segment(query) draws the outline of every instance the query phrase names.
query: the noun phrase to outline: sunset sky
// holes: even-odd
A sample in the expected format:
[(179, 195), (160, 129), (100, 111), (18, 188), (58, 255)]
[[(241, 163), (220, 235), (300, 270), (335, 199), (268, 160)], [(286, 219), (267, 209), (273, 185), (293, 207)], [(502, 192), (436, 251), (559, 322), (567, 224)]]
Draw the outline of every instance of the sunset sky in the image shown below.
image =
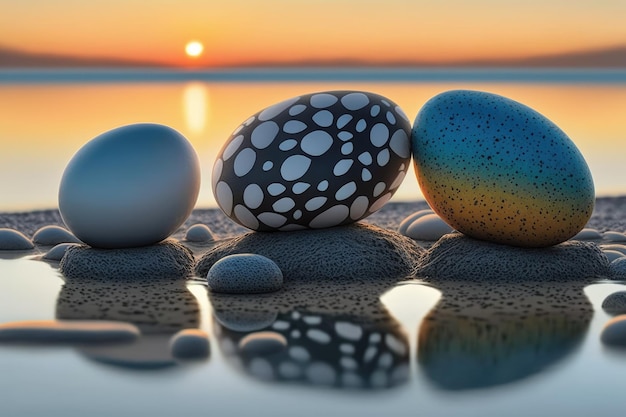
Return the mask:
[[(0, 47), (30, 52), (91, 57), (107, 57), (156, 62), (179, 66), (229, 66), (260, 62), (290, 62), (318, 60), (357, 60), (377, 63), (412, 60), (445, 62), (473, 59), (522, 57), (610, 47), (626, 44), (626, 0), (569, 1), (565, 0), (527, 0), (521, 1), (469, 0), (316, 0), (312, 1), (280, 0), (249, 1), (167, 0), (0, 0)], [(197, 58), (186, 56), (184, 47), (191, 39), (204, 43), (204, 52)]]

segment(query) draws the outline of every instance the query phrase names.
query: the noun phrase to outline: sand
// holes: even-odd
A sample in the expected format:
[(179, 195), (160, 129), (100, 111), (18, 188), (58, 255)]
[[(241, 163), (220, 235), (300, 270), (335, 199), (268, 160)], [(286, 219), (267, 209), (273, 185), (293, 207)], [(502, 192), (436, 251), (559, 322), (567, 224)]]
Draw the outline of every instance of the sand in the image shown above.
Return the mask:
[[(596, 200), (596, 206), (592, 216), (586, 227), (593, 228), (601, 232), (610, 231), (626, 232), (626, 195), (616, 197), (601, 197)], [(195, 223), (203, 223), (209, 226), (217, 239), (232, 237), (247, 232), (245, 228), (231, 221), (218, 208), (212, 209), (195, 209), (182, 227), (172, 237), (182, 239), (187, 228)], [(20, 231), (30, 237), (40, 228), (47, 225), (64, 225), (58, 210), (37, 210), (39, 211), (4, 213), (0, 213), (0, 227), (12, 228)], [(392, 202), (385, 205), (382, 209), (363, 220), (363, 222), (373, 224), (383, 228), (396, 230), (402, 220), (410, 214), (416, 211), (428, 208), (426, 201), (417, 201), (413, 202)]]

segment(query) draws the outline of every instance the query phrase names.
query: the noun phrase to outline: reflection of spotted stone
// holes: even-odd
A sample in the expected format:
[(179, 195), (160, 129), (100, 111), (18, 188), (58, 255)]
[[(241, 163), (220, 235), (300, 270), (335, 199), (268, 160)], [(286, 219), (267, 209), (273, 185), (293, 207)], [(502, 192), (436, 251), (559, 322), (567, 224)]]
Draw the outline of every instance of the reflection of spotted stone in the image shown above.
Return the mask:
[(215, 197), (222, 210), (235, 221), (253, 230), (265, 231), (331, 227), (357, 221), (380, 209), (391, 197), (400, 185), (408, 169), (411, 152), (409, 139), (411, 126), (401, 109), (386, 98), (372, 93), (344, 91), (335, 91), (305, 95), (287, 100), (265, 109), (251, 117), (235, 130), (221, 151), (214, 165), (212, 183)]
[(405, 336), (394, 322), (390, 320), (376, 323), (364, 323), (362, 319), (349, 316), (338, 316), (293, 310), (279, 315), (273, 324), (263, 331), (246, 334), (223, 327), (216, 332), (219, 336), (221, 349), (229, 356), (236, 355), (240, 357), (242, 365), (247, 372), (261, 379), (346, 388), (369, 389), (389, 388), (404, 383), (408, 378), (408, 366), (409, 346)]

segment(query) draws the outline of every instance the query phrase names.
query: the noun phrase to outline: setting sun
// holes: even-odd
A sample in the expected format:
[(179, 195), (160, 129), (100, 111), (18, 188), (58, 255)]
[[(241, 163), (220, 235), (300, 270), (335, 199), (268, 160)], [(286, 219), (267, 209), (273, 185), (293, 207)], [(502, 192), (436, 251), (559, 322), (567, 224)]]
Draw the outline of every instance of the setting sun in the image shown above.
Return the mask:
[(197, 57), (201, 55), (203, 51), (204, 47), (203, 44), (197, 41), (191, 41), (186, 44), (185, 49), (186, 54), (191, 57)]

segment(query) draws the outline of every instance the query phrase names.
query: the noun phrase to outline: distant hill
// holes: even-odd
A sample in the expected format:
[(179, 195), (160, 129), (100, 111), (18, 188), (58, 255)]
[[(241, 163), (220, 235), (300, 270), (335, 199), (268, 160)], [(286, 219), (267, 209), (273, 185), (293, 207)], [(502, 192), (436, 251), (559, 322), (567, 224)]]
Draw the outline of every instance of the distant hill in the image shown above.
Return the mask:
[(160, 62), (138, 61), (128, 60), (116, 58), (102, 57), (95, 58), (43, 53), (33, 53), (7, 48), (0, 46), (0, 68), (117, 68), (134, 67), (138, 68), (161, 67), (168, 67), (168, 65)]
[[(521, 68), (626, 68), (626, 44), (615, 47), (512, 59), (500, 59), (462, 60), (447, 62), (425, 61), (407, 59), (407, 60), (387, 62), (374, 62), (363, 60), (313, 60), (295, 61), (291, 60), (256, 62), (244, 63), (236, 66), (249, 68), (260, 67), (268, 68), (277, 67), (289, 68), (306, 67), (343, 67), (347, 68), (362, 67), (409, 67), (422, 68), (445, 67), (473, 68), (484, 67)], [(104, 57), (93, 58), (43, 53), (33, 53), (7, 48), (0, 46), (0, 68), (170, 68), (174, 66), (162, 62), (150, 61), (137, 61)]]

